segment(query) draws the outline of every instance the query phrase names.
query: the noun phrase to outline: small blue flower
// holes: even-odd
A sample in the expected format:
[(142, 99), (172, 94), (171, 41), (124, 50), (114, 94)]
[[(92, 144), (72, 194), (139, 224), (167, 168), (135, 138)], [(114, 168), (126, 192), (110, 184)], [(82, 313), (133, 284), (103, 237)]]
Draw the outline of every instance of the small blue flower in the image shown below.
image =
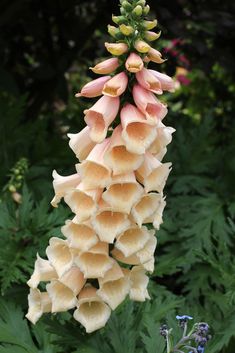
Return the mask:
[(178, 320), (183, 320), (187, 321), (188, 320), (192, 320), (193, 318), (193, 317), (186, 315), (181, 316), (177, 315), (176, 318)]
[(197, 347), (197, 352), (200, 353), (204, 353), (205, 349), (205, 347), (200, 345)]

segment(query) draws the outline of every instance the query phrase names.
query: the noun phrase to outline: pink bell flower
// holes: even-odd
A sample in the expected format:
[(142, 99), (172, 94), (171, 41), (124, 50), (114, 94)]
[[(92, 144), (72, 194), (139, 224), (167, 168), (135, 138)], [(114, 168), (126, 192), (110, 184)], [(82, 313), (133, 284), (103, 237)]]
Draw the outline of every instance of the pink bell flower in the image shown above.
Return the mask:
[(175, 83), (173, 79), (169, 76), (167, 75), (154, 70), (149, 70), (151, 73), (153, 75), (158, 79), (161, 84), (161, 89), (164, 91), (174, 92), (175, 90)]
[(125, 65), (126, 68), (129, 72), (136, 73), (143, 69), (144, 64), (140, 56), (135, 53), (131, 53), (127, 59)]
[(144, 88), (151, 91), (152, 92), (157, 94), (161, 94), (163, 93), (162, 91), (161, 84), (159, 80), (151, 71), (153, 71), (154, 70), (149, 70), (145, 68), (142, 69), (142, 70), (136, 73), (136, 78), (139, 84)]
[(128, 82), (128, 78), (125, 72), (122, 72), (116, 75), (105, 83), (102, 93), (105, 95), (112, 97), (116, 97), (121, 95), (126, 90)]
[(109, 76), (103, 76), (88, 83), (82, 88), (81, 92), (78, 93), (74, 96), (78, 98), (80, 97), (84, 97), (91, 98), (99, 96), (103, 93), (102, 92), (104, 85), (111, 77)]
[(118, 68), (119, 64), (118, 58), (112, 58), (105, 60), (99, 63), (95, 66), (90, 68), (94, 73), (99, 74), (109, 74), (116, 70)]

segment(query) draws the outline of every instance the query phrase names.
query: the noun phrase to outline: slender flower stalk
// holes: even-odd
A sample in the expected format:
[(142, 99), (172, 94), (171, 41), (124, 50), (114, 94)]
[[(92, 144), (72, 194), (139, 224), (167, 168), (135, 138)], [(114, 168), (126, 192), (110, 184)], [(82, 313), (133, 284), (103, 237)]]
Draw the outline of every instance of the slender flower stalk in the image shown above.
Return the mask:
[[(148, 62), (152, 61), (159, 64), (165, 61), (160, 52), (151, 44), (160, 37), (160, 32), (151, 31), (157, 26), (157, 21), (148, 21), (146, 17), (150, 9), (145, 0), (121, 1), (121, 15), (112, 17), (114, 25), (108, 25), (108, 31), (112, 38), (111, 42), (105, 44), (109, 57), (90, 68), (96, 74), (103, 75), (86, 84), (75, 96), (87, 98), (99, 97), (91, 107), (84, 111), (84, 120), (87, 125), (82, 131), (74, 134), (68, 134), (70, 147), (79, 161), (75, 166), (76, 172), (69, 176), (61, 176), (54, 170), (53, 175), (53, 184), (55, 195), (51, 203), (56, 208), (62, 198), (74, 214), (73, 218), (66, 221), (61, 231), (65, 239), (52, 237), (46, 250), (47, 260), (37, 255), (34, 272), (28, 282), (30, 289), (29, 300), (29, 311), (26, 316), (34, 325), (45, 312), (58, 312), (73, 310), (73, 318), (84, 326), (87, 333), (100, 329), (107, 323), (111, 313), (128, 295), (131, 300), (144, 301), (150, 298), (147, 287), (149, 280), (148, 274), (154, 271), (154, 254), (157, 243), (156, 232), (160, 226), (165, 205), (164, 187), (171, 169), (171, 163), (164, 163), (162, 160), (172, 139), (173, 128), (164, 125), (162, 121), (167, 113), (167, 106), (156, 95), (174, 91), (174, 81), (164, 73), (148, 69)], [(168, 345), (167, 352), (171, 351), (170, 331), (166, 333)], [(41, 293), (38, 287), (42, 281), (46, 291)], [(181, 347), (176, 347), (176, 351), (181, 352)], [(198, 348), (204, 343), (200, 340)]]

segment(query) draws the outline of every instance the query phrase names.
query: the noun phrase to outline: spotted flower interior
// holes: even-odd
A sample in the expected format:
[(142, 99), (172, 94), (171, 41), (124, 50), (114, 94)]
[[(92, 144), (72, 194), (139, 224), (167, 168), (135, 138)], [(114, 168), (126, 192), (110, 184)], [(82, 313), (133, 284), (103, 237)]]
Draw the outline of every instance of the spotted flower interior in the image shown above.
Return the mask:
[(84, 112), (85, 128), (76, 134), (68, 134), (70, 147), (78, 159), (75, 174), (68, 176), (61, 176), (54, 170), (53, 175), (53, 184), (55, 195), (51, 203), (56, 208), (62, 198), (74, 214), (74, 218), (67, 220), (62, 229), (63, 239), (52, 237), (46, 250), (47, 259), (43, 259), (37, 254), (34, 271), (28, 282), (30, 293), (28, 297), (29, 310), (26, 316), (34, 325), (42, 314), (49, 312), (53, 313), (74, 310), (74, 319), (84, 326), (87, 333), (92, 332), (104, 326), (108, 320), (112, 311), (128, 296), (135, 301), (143, 301), (150, 298), (147, 288), (149, 279), (148, 275), (154, 270), (154, 254), (157, 242), (156, 233), (162, 222), (162, 214), (166, 203), (163, 191), (168, 176), (171, 170), (171, 163), (164, 163), (162, 160), (172, 139), (173, 128), (164, 125), (163, 120), (167, 113), (167, 107), (159, 97), (166, 91), (172, 92), (174, 88), (174, 81), (164, 73), (147, 68), (150, 60), (158, 65), (164, 62), (161, 53), (151, 46), (152, 41), (157, 40), (160, 34), (152, 31), (158, 22), (145, 19), (150, 9), (144, 0), (121, 1), (121, 15), (111, 17), (116, 26), (108, 26), (108, 31), (115, 41), (104, 44), (110, 56), (90, 69), (101, 76), (85, 85), (75, 97), (98, 98), (95, 104)]

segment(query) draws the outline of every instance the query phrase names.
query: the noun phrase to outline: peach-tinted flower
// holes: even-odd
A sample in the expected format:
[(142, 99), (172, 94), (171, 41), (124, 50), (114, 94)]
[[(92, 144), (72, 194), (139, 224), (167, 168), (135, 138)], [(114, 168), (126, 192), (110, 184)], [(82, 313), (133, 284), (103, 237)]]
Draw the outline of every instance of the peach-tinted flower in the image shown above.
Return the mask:
[(119, 56), (127, 52), (128, 51), (128, 47), (127, 44), (123, 43), (107, 43), (106, 41), (105, 46), (108, 51), (109, 52), (113, 55)]
[(163, 63), (165, 60), (166, 59), (162, 59), (162, 54), (157, 50), (153, 48), (149, 48), (151, 49), (148, 51), (147, 59), (151, 61), (159, 64)]
[(146, 244), (150, 237), (150, 233), (149, 233), (147, 228), (145, 227), (140, 228), (134, 225), (133, 225), (125, 231), (119, 236), (118, 237), (115, 244), (115, 248), (119, 249), (124, 255), (126, 257), (130, 256), (144, 248), (145, 244)]
[(167, 75), (159, 72), (155, 70), (149, 70), (159, 81), (161, 85), (161, 89), (164, 91), (174, 92), (175, 90), (175, 83), (173, 79)]
[(31, 288), (28, 297), (28, 303), (29, 307), (28, 312), (25, 317), (32, 322), (34, 325), (39, 319), (43, 313), (46, 313), (51, 311), (51, 301), (47, 292), (40, 292), (40, 290)]
[(137, 180), (143, 184), (145, 188), (146, 193), (150, 191), (155, 191), (162, 192), (162, 191), (164, 187), (168, 176), (171, 170), (171, 163), (162, 163), (160, 162), (153, 156), (148, 152), (145, 155), (145, 159), (143, 164), (136, 172), (136, 174)]
[(85, 115), (85, 121), (90, 128), (90, 136), (91, 140), (97, 143), (101, 142), (105, 139), (109, 125), (113, 122), (117, 114), (119, 109), (120, 101), (119, 97), (115, 97), (103, 96), (89, 109), (84, 111)]
[(98, 189), (100, 188), (90, 190), (86, 190), (83, 183), (81, 182), (77, 187), (76, 189), (69, 193), (65, 195), (64, 199), (65, 201), (71, 209), (76, 215), (76, 218), (77, 222), (82, 222), (88, 219), (89, 218), (96, 212), (97, 208), (97, 201), (100, 199), (102, 192), (103, 189)]
[(153, 223), (154, 228), (158, 230), (163, 221), (162, 217), (163, 211), (166, 205), (166, 203), (165, 198), (162, 197), (157, 205), (157, 207), (153, 214), (147, 219), (148, 224), (149, 223)]
[(33, 288), (37, 288), (39, 282), (44, 281), (49, 281), (53, 279), (57, 278), (57, 274), (55, 270), (52, 266), (48, 260), (46, 260), (42, 259), (37, 253), (37, 260), (35, 261), (34, 270), (34, 271), (30, 279), (27, 283), (29, 287)]
[(93, 67), (90, 67), (90, 68), (94, 73), (99, 74), (109, 74), (116, 70), (118, 68), (119, 64), (118, 58), (111, 58), (106, 60), (105, 60), (99, 63)]
[(86, 281), (83, 274), (77, 266), (73, 266), (66, 272), (65, 272), (63, 276), (59, 278), (60, 283), (64, 284), (67, 287), (72, 290), (76, 297), (77, 296), (83, 287), (85, 285)]
[(135, 102), (137, 106), (146, 116), (147, 121), (152, 124), (156, 125), (157, 124), (166, 116), (167, 112), (167, 107), (156, 98), (154, 94), (140, 86), (141, 85), (136, 84), (133, 88), (133, 97)]
[[(122, 126), (118, 125), (114, 130), (110, 142), (110, 144), (104, 156), (104, 160), (106, 165), (112, 169), (114, 175), (124, 174), (129, 173), (139, 168), (142, 163), (144, 159), (143, 155), (138, 154), (130, 152), (127, 148), (124, 140), (122, 137), (123, 132), (122, 130)], [(133, 140), (137, 144), (132, 135), (130, 137), (126, 131), (126, 141), (129, 138), (130, 143), (128, 145), (132, 142), (131, 137)], [(138, 129), (138, 123), (135, 122), (135, 126), (133, 126), (133, 131), (136, 126)], [(127, 131), (131, 130), (130, 126)], [(139, 144), (138, 146), (138, 152), (139, 150)]]
[(70, 147), (75, 154), (77, 158), (78, 158), (80, 162), (84, 160), (95, 146), (95, 142), (91, 140), (90, 135), (91, 132), (89, 127), (87, 125), (85, 128), (78, 133), (74, 134), (70, 133), (66, 135), (70, 138), (69, 145)]
[(73, 308), (77, 305), (77, 300), (76, 296), (72, 290), (58, 280), (52, 280), (46, 287), (47, 291), (51, 300), (52, 306), (51, 311), (52, 313), (59, 312), (63, 312), (69, 310)]
[(150, 72), (152, 71), (145, 68), (142, 69), (142, 70), (137, 73), (136, 74), (136, 78), (139, 84), (144, 88), (151, 91), (152, 92), (158, 94), (162, 94), (162, 90), (160, 81)]
[(76, 186), (80, 183), (81, 179), (79, 175), (77, 173), (69, 176), (65, 176), (65, 177), (60, 175), (54, 170), (52, 174), (54, 179), (53, 182), (53, 187), (55, 192), (55, 196), (51, 202), (51, 205), (56, 208), (61, 199), (62, 198), (70, 191), (76, 188)]
[(88, 156), (86, 160), (85, 160), (80, 164), (76, 164), (76, 168), (81, 177), (83, 184), (86, 189), (93, 189), (106, 187), (106, 186), (111, 180), (111, 170), (105, 165), (104, 160), (104, 155), (108, 147), (109, 147), (110, 139), (105, 139), (101, 144), (97, 144), (93, 149)]
[(143, 193), (143, 189), (141, 185), (136, 181), (134, 173), (128, 174), (123, 174), (113, 177), (111, 184), (107, 188), (107, 190), (103, 193), (102, 198), (113, 208), (117, 211), (123, 212), (129, 214), (132, 207), (141, 197)]
[(145, 299), (150, 299), (149, 292), (148, 294), (147, 288), (149, 280), (149, 278), (145, 273), (145, 269), (141, 266), (135, 266), (131, 269), (130, 274), (130, 279), (131, 285), (130, 294), (130, 299), (136, 301), (145, 301)]
[(99, 240), (90, 224), (88, 222), (84, 223), (80, 223), (78, 224), (73, 221), (69, 220), (67, 220), (65, 225), (61, 228), (61, 230), (63, 234), (68, 240), (69, 246), (75, 249), (77, 249), (84, 252), (88, 250), (93, 246), (97, 244)]
[(143, 61), (140, 56), (135, 53), (132, 52), (127, 59), (125, 63), (125, 66), (128, 71), (134, 73), (139, 72), (144, 66)]
[(110, 256), (109, 258), (108, 249), (108, 243), (100, 242), (94, 246), (87, 251), (86, 252), (82, 252), (75, 257), (74, 261), (75, 263), (80, 269), (83, 273), (85, 278), (95, 278), (104, 277), (105, 273), (113, 266), (114, 261)]
[(111, 310), (108, 305), (103, 302), (101, 298), (97, 294), (97, 289), (91, 286), (92, 285), (87, 285), (80, 293), (78, 299), (78, 307), (74, 313), (74, 318), (79, 322), (85, 327), (87, 333), (90, 333), (104, 327), (109, 318), (111, 314)]
[(124, 273), (123, 273), (122, 269), (118, 263), (119, 262), (114, 261), (112, 267), (105, 273), (104, 277), (98, 278), (99, 284), (101, 286), (107, 282), (114, 281), (124, 277)]
[(78, 93), (74, 96), (78, 98), (80, 97), (84, 97), (91, 98), (99, 96), (103, 93), (102, 92), (104, 85), (111, 77), (109, 76), (103, 76), (88, 83), (82, 88), (81, 92)]
[(128, 78), (125, 72), (121, 72), (113, 77), (108, 81), (105, 84), (102, 91), (103, 94), (110, 97), (117, 97), (119, 96), (126, 90), (128, 82)]
[(101, 241), (109, 243), (113, 243), (116, 236), (117, 236), (129, 227), (130, 223), (125, 213), (117, 211), (104, 202), (100, 202), (99, 210), (97, 212), (92, 218), (91, 223), (96, 233)]
[(141, 227), (143, 223), (152, 223), (148, 221), (148, 218), (152, 216), (157, 210), (160, 204), (162, 199), (162, 195), (161, 194), (153, 193), (149, 193), (144, 195), (143, 195), (139, 201), (134, 205), (131, 211), (131, 213), (135, 221), (138, 225), (140, 227)]
[(67, 240), (63, 240), (59, 238), (53, 237), (52, 237), (49, 242), (49, 246), (47, 247), (46, 252), (48, 258), (50, 262), (55, 269), (59, 277), (61, 276), (72, 267), (73, 261), (73, 257), (69, 247), (68, 244)]
[(126, 104), (121, 111), (121, 122), (123, 130), (122, 133), (122, 137), (125, 142), (127, 150), (133, 153), (139, 154), (143, 154), (149, 147), (154, 140), (156, 136), (157, 132), (150, 124), (145, 118), (145, 116), (134, 106), (130, 104)]
[(148, 53), (151, 47), (145, 42), (141, 40), (137, 40), (134, 45), (136, 50), (141, 53)]
[(157, 33), (150, 31), (146, 31), (145, 34), (145, 38), (149, 41), (154, 41), (160, 37), (161, 33), (161, 31), (160, 31)]

